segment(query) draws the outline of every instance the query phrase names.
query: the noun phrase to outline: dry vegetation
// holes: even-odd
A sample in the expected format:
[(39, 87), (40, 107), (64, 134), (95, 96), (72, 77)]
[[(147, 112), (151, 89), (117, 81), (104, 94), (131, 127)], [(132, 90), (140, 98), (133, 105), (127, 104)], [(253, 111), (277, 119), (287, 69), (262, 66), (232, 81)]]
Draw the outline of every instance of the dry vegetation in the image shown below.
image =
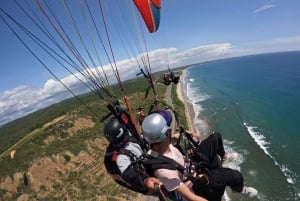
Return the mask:
[[(37, 112), (30, 117), (19, 120), (15, 123), (2, 128), (0, 128), (0, 132), (9, 134), (5, 136), (0, 136), (0, 145), (1, 149), (0, 162), (0, 200), (14, 201), (57, 200), (64, 200), (69, 201), (74, 200), (109, 201), (142, 200), (142, 196), (126, 189), (116, 184), (107, 173), (103, 164), (104, 153), (108, 143), (104, 137), (102, 131), (104, 125), (76, 100), (67, 100), (67, 101)], [(138, 93), (132, 94), (129, 98), (134, 111), (136, 107), (145, 106), (144, 111), (148, 111), (150, 106), (154, 99), (151, 95), (145, 101), (141, 101), (144, 94), (141, 89), (146, 89), (148, 85), (147, 81), (144, 85), (139, 85), (134, 82), (130, 89), (135, 92), (137, 91), (137, 85), (141, 88)], [(91, 95), (84, 97), (80, 97), (96, 112), (104, 116), (107, 112), (106, 103)], [(159, 100), (163, 100), (165, 89), (164, 85), (158, 85), (157, 90)], [(14, 149), (16, 150), (15, 157), (11, 160), (9, 152)], [(11, 143), (1, 143), (6, 141)]]
[[(107, 141), (102, 137), (93, 139), (86, 139), (84, 143), (87, 148), (75, 155), (66, 148), (66, 151), (48, 156), (37, 158), (30, 162), (30, 165), (26, 171), (22, 172), (15, 172), (12, 177), (8, 176), (3, 179), (0, 184), (0, 188), (4, 194), (0, 196), (4, 200), (16, 200), (20, 201), (35, 200), (122, 200), (126, 198), (130, 199), (136, 196), (135, 194), (127, 194), (125, 189), (115, 185), (105, 170), (103, 164), (103, 154), (107, 145)], [(57, 141), (66, 140), (81, 131), (94, 127), (96, 125), (91, 118), (87, 118), (79, 117), (72, 122), (72, 126), (66, 129), (67, 136), (62, 137), (54, 132), (43, 140), (45, 146)], [(43, 126), (44, 131), (50, 128), (56, 128), (54, 131), (58, 128), (62, 128), (63, 122), (70, 122), (73, 117), (65, 115), (53, 120)], [(28, 185), (24, 185), (24, 172), (26, 172), (26, 176), (28, 180)], [(107, 191), (115, 191), (111, 197), (107, 197)], [(62, 133), (62, 129), (57, 129)], [(121, 192), (119, 194), (115, 192)]]

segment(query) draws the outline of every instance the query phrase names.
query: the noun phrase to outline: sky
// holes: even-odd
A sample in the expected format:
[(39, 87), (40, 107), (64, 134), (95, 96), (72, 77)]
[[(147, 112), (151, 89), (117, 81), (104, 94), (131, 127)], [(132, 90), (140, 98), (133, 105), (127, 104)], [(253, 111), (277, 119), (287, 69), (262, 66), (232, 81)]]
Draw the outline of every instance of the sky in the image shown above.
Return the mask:
[[(229, 0), (225, 1), (215, 0), (162, 0), (162, 4), (159, 30), (154, 33), (142, 32), (144, 33), (152, 71), (167, 70), (168, 65), (172, 68), (200, 62), (223, 58), (246, 55), (272, 52), (300, 50), (300, 28), (299, 24), (300, 14), (300, 0)], [(3, 11), (8, 13), (30, 31), (40, 37), (46, 44), (50, 43), (24, 15), (12, 0), (1, 0), (0, 5), (1, 10), (0, 15), (0, 62), (0, 125), (72, 96), (64, 88), (25, 47), (3, 21), (4, 17), (24, 41), (29, 45), (31, 49), (46, 66), (53, 69), (55, 75), (78, 93), (82, 93), (76, 79), (52, 60), (32, 42), (26, 34), (18, 29), (13, 22), (9, 21)], [(133, 5), (131, 0), (102, 0), (106, 21), (115, 58), (122, 81), (134, 77), (138, 69), (132, 61), (135, 52), (128, 53), (124, 46), (131, 48), (143, 44), (137, 40), (136, 33), (131, 34), (134, 29), (127, 14), (127, 10), (121, 4), (125, 3)], [(39, 20), (47, 24), (46, 18), (31, 0), (22, 1), (17, 0), (22, 7), (28, 10), (27, 3), (39, 13)], [(58, 18), (63, 22), (67, 22), (67, 18), (60, 14), (62, 11), (54, 2), (53, 6)], [(102, 61), (106, 74), (111, 75), (112, 69), (107, 58)], [(75, 33), (74, 27), (70, 23), (65, 23), (65, 29)], [(80, 14), (80, 9), (74, 7), (79, 3), (70, 4), (71, 1), (66, 1), (71, 8)], [(89, 1), (93, 11), (99, 8), (94, 1)], [(79, 40), (74, 39), (74, 46), (83, 49)], [(133, 39), (122, 38), (123, 42), (119, 39), (127, 35)], [(77, 20), (78, 25), (84, 25), (83, 21)], [(106, 38), (104, 41), (108, 49), (110, 49)], [(85, 31), (83, 38), (87, 38), (88, 31)], [(137, 52), (137, 54), (144, 52), (145, 48)], [(78, 27), (80, 31), (89, 29)], [(123, 14), (116, 18), (116, 13)], [(101, 55), (105, 55), (102, 49)], [(101, 32), (105, 35), (103, 28)], [(116, 2), (121, 5), (116, 6)]]

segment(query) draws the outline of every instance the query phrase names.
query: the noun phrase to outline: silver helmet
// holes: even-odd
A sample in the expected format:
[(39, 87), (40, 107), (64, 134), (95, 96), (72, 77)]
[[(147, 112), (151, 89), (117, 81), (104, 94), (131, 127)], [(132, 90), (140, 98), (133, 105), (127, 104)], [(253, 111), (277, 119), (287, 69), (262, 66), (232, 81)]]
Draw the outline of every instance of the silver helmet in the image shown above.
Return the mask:
[(169, 112), (165, 110), (157, 110), (149, 115), (143, 120), (142, 125), (142, 133), (146, 141), (150, 144), (154, 144), (162, 141), (166, 139), (167, 135), (166, 136), (167, 131), (171, 129), (171, 124), (172, 118)]

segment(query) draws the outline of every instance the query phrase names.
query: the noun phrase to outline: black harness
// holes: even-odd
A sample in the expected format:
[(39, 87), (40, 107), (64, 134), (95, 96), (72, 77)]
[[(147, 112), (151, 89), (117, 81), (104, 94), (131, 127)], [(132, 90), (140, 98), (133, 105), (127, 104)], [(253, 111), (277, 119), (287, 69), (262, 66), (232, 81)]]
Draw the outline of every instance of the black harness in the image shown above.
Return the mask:
[[(104, 159), (105, 168), (109, 174), (114, 175), (118, 175), (122, 177), (123, 181), (119, 180), (114, 180), (119, 184), (129, 189), (146, 195), (148, 191), (144, 184), (144, 180), (150, 176), (154, 176), (154, 171), (158, 169), (164, 169), (177, 170), (182, 173), (185, 171), (185, 167), (177, 163), (176, 161), (151, 150), (145, 153), (143, 153), (141, 157), (137, 157), (129, 150), (123, 148), (117, 149), (113, 145), (109, 145), (106, 152)], [(116, 163), (116, 159), (119, 154), (128, 155), (131, 161), (131, 164), (122, 175)], [(130, 184), (134, 183), (134, 185)]]
[(181, 165), (174, 160), (156, 152), (151, 150), (150, 150), (144, 154), (146, 158), (145, 162), (144, 160), (143, 162), (146, 167), (148, 167), (151, 174), (152, 176), (153, 174), (153, 172), (158, 169), (164, 169), (177, 170), (181, 172), (182, 173), (184, 173), (185, 169), (185, 167)]

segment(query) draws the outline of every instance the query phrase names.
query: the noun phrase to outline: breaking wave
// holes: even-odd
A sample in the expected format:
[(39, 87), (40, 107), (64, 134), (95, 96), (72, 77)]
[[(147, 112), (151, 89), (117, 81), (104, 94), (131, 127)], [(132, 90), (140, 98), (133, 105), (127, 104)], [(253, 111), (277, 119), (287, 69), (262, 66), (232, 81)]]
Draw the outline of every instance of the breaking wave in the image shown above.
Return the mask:
[(276, 166), (280, 168), (281, 172), (285, 175), (287, 182), (291, 184), (295, 184), (295, 182), (292, 177), (293, 173), (291, 170), (290, 171), (286, 165), (279, 164), (276, 160), (274, 156), (273, 157), (269, 151), (269, 148), (270, 142), (267, 141), (266, 137), (257, 131), (257, 127), (253, 126), (249, 126), (245, 121), (243, 124), (247, 129), (250, 135), (254, 140), (259, 147), (264, 151), (264, 153), (270, 157)]

